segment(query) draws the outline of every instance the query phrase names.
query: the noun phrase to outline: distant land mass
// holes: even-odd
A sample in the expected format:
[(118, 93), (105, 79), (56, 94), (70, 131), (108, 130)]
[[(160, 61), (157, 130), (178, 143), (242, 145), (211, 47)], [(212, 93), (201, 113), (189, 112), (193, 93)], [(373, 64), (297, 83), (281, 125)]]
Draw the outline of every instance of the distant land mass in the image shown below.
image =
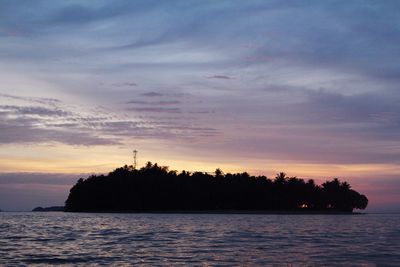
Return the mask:
[(50, 207), (37, 207), (32, 210), (34, 212), (40, 212), (57, 211), (64, 211), (65, 207), (63, 206), (52, 206)]
[(312, 179), (306, 181), (295, 177), (287, 177), (285, 173), (279, 173), (273, 180), (263, 176), (250, 176), (247, 172), (233, 174), (229, 173), (225, 174), (218, 168), (214, 174), (199, 172), (192, 173), (185, 171), (179, 173), (170, 170), (166, 167), (148, 162), (145, 167), (138, 169), (126, 165), (111, 172), (107, 175), (92, 175), (86, 179), (80, 178), (71, 189), (65, 204), (65, 211), (74, 212), (260, 212), (327, 213), (352, 213), (354, 209), (365, 209), (369, 203), (367, 197), (352, 189), (348, 182), (342, 182), (335, 178), (320, 185), (316, 185)]

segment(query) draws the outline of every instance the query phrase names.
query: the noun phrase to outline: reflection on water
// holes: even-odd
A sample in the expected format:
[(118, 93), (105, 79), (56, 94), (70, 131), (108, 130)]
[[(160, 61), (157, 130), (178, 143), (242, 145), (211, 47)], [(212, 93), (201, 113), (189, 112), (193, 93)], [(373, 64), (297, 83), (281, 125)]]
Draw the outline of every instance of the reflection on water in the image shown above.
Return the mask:
[(71, 264), (75, 265), (102, 264), (107, 265), (111, 264), (176, 265), (194, 264), (215, 265), (298, 265), (359, 265), (400, 265), (400, 214), (338, 215), (227, 215), (205, 214), (83, 214), (61, 213), (0, 213), (0, 265), (31, 264)]

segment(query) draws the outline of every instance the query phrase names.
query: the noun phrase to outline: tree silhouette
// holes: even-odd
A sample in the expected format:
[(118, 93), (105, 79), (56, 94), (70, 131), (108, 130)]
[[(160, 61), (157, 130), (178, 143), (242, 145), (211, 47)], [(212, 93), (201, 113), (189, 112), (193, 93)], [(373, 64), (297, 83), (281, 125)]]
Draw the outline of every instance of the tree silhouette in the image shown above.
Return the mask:
[(275, 178), (275, 183), (278, 184), (283, 184), (281, 185), (285, 184), (286, 180), (287, 176), (286, 178), (286, 173), (282, 172), (281, 172), (277, 174)]
[(327, 181), (320, 186), (316, 185), (314, 180), (305, 181), (296, 177), (287, 177), (285, 173), (278, 173), (273, 181), (264, 176), (250, 176), (247, 172), (234, 174), (228, 173), (224, 174), (221, 169), (216, 169), (215, 175), (199, 172), (192, 173), (185, 171), (179, 172), (148, 162), (144, 167), (138, 170), (126, 165), (111, 172), (107, 175), (93, 175), (85, 179), (81, 178), (71, 189), (64, 208), (68, 211), (108, 211), (131, 212), (169, 211), (296, 211), (351, 212), (355, 209), (365, 209), (368, 204), (368, 199), (351, 188), (347, 182), (341, 182), (336, 178), (331, 181)]

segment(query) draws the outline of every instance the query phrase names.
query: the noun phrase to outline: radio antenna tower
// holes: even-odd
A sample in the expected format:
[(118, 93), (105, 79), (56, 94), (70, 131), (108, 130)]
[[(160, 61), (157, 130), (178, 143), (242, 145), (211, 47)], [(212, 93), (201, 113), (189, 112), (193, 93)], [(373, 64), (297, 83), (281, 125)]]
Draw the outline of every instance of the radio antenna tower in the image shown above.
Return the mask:
[(133, 165), (133, 169), (136, 170), (137, 166), (137, 152), (139, 152), (135, 149), (134, 151), (133, 149), (133, 158), (134, 160)]

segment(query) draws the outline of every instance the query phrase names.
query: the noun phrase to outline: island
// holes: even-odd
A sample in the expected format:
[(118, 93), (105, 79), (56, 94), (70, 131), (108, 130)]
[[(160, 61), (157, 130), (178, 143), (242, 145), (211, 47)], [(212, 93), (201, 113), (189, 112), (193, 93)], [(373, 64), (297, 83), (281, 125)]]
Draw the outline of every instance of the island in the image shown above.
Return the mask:
[(365, 209), (369, 203), (367, 197), (352, 189), (348, 182), (342, 182), (336, 178), (318, 185), (312, 179), (306, 180), (295, 177), (289, 177), (283, 172), (277, 174), (274, 179), (270, 179), (265, 176), (251, 176), (246, 172), (233, 174), (229, 173), (224, 174), (219, 168), (214, 173), (196, 172), (191, 173), (186, 171), (179, 172), (171, 171), (166, 167), (148, 162), (145, 167), (138, 169), (126, 165), (111, 172), (107, 175), (93, 175), (85, 179), (80, 178), (71, 189), (65, 204), (65, 211), (72, 212), (239, 212), (272, 213), (288, 212), (299, 213), (351, 213), (356, 209)]
[(60, 211), (64, 211), (64, 206), (58, 206), (44, 207), (44, 208), (39, 206), (39, 207), (34, 208), (32, 211), (35, 212), (49, 212)]

